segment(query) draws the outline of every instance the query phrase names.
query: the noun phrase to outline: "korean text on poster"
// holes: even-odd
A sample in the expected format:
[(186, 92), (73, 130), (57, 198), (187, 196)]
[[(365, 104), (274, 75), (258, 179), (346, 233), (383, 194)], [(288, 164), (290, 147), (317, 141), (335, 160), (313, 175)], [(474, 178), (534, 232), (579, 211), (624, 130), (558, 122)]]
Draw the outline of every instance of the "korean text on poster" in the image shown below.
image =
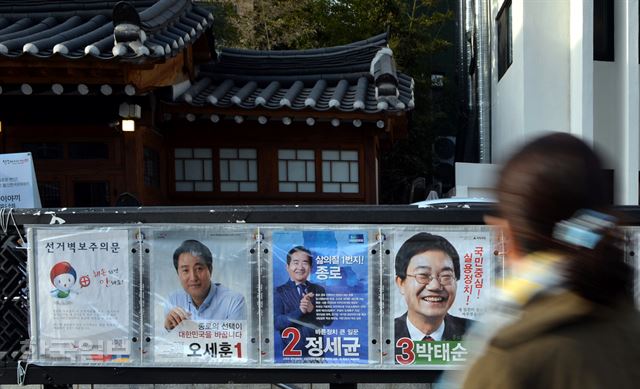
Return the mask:
[(357, 364), (368, 363), (368, 284), (369, 280), (368, 235), (365, 231), (278, 231), (273, 233), (273, 310), (274, 332), (274, 359), (276, 363), (314, 363)]
[(400, 231), (395, 234), (393, 266), (393, 291), (395, 363), (406, 365), (452, 365), (464, 363), (468, 353), (464, 338), (466, 332), (481, 313), (485, 301), (488, 297), (487, 288), (490, 283), (489, 259), (491, 231), (474, 229), (469, 231), (447, 231), (437, 232), (415, 231)]
[(245, 275), (252, 274), (248, 256), (252, 233), (247, 230), (228, 230), (210, 226), (188, 228), (176, 227), (145, 229), (151, 256), (151, 285), (155, 340), (152, 354), (154, 362), (165, 362), (195, 364), (236, 364), (250, 361), (247, 348), (247, 340), (251, 331), (249, 327), (249, 312), (252, 281)]
[(127, 231), (114, 229), (83, 230), (40, 229), (35, 231), (37, 245), (35, 255), (37, 297), (38, 349), (39, 358), (46, 360), (95, 363), (110, 362), (128, 362), (131, 354), (129, 329), (131, 292)]

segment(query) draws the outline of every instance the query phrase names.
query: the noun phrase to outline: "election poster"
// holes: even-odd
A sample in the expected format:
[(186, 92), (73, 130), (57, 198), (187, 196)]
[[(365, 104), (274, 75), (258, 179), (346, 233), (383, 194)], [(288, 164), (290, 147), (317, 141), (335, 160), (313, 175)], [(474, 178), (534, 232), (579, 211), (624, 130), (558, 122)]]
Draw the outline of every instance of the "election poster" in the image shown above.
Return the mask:
[(127, 230), (113, 227), (96, 228), (70, 227), (46, 228), (33, 228), (28, 232), (34, 249), (29, 251), (30, 283), (32, 324), (32, 335), (36, 340), (36, 347), (30, 358), (39, 362), (89, 363), (130, 363), (132, 358), (130, 327), (132, 289), (130, 271), (130, 246)]
[(391, 314), (387, 322), (394, 348), (394, 356), (390, 363), (402, 365), (415, 365), (452, 366), (465, 364), (469, 348), (465, 341), (465, 333), (482, 314), (493, 282), (493, 240), (494, 232), (487, 226), (468, 226), (449, 229), (432, 226), (400, 226), (382, 230), (386, 237), (384, 246), (391, 248), (388, 258), (388, 285), (391, 291)]
[(41, 203), (31, 153), (15, 153), (11, 154), (0, 154), (0, 208), (41, 208)]
[(256, 228), (248, 226), (210, 225), (197, 226), (170, 225), (163, 227), (146, 227), (141, 229), (143, 245), (148, 251), (148, 267), (142, 272), (149, 275), (151, 299), (151, 326), (153, 333), (145, 362), (195, 365), (202, 364), (232, 365), (257, 363), (256, 350), (250, 347), (258, 336), (253, 327), (258, 321), (254, 318), (253, 293), (257, 278)]
[(370, 363), (369, 350), (370, 324), (370, 288), (372, 280), (370, 276), (370, 257), (371, 233), (366, 229), (338, 230), (285, 229), (271, 231), (271, 295), (273, 330), (273, 363), (318, 363), (325, 364), (358, 365)]

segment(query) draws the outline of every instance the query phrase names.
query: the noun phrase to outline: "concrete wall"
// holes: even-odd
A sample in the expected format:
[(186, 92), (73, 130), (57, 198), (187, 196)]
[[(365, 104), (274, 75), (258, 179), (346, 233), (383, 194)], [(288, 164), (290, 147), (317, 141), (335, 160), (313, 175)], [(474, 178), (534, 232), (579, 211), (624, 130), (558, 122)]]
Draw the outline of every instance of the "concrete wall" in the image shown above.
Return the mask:
[[(581, 137), (598, 149), (603, 156), (605, 167), (614, 170), (614, 200), (616, 204), (638, 205), (638, 174), (640, 163), (640, 68), (638, 62), (638, 0), (615, 0), (615, 62), (593, 61), (593, 0), (512, 0), (513, 63), (499, 82), (497, 72), (497, 28), (492, 26), (492, 151), (492, 162), (500, 163), (519, 145), (532, 137), (551, 131), (569, 132)], [(486, 0), (492, 3), (492, 20), (496, 17), (503, 0)]]
[[(516, 147), (531, 138), (550, 131), (570, 132), (570, 55), (569, 0), (547, 0), (537, 1), (513, 0), (511, 5), (512, 13), (513, 43), (513, 63), (499, 81), (497, 70), (497, 30), (494, 25), (492, 56), (493, 60), (492, 131), (492, 162), (499, 163), (505, 160)], [(493, 2), (492, 14), (495, 19), (503, 1)]]
[(524, 0), (524, 74), (525, 140), (538, 136), (543, 133), (554, 131), (569, 132), (570, 128), (569, 106), (570, 66), (569, 35), (569, 0), (525, 1)]
[(607, 168), (614, 169), (614, 200), (616, 204), (638, 205), (638, 171), (640, 167), (639, 151), (640, 147), (640, 124), (638, 112), (640, 103), (638, 69), (638, 0), (614, 1), (615, 45), (615, 62), (594, 61), (593, 74), (593, 119), (594, 145), (601, 152)]

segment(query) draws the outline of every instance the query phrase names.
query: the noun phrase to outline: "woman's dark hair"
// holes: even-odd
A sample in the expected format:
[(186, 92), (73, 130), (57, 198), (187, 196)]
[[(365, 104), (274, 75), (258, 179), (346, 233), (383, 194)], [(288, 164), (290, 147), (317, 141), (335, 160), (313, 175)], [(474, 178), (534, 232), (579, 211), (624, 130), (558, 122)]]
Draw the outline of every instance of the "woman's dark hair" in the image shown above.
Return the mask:
[(603, 172), (600, 160), (594, 151), (585, 143), (572, 135), (561, 133), (553, 133), (539, 138), (527, 144), (512, 156), (504, 166), (497, 187), (499, 215), (508, 221), (517, 244), (525, 254), (543, 250), (559, 252), (570, 261), (567, 268), (568, 287), (589, 300), (601, 303), (610, 303), (620, 298), (633, 299), (633, 271), (624, 261), (622, 243), (617, 230), (613, 228), (602, 232), (604, 236), (593, 249), (582, 248), (565, 243), (553, 238), (553, 230), (557, 222), (570, 219), (578, 210), (585, 209), (608, 213)]

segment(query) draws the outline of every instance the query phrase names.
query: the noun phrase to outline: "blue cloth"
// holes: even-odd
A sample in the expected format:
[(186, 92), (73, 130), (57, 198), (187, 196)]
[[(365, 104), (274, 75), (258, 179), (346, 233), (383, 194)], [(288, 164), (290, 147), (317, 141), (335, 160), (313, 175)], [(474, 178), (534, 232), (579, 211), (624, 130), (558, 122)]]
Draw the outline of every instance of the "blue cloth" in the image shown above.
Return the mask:
[(218, 283), (212, 283), (208, 295), (200, 306), (196, 308), (190, 295), (182, 289), (176, 291), (171, 294), (168, 299), (168, 303), (165, 309), (165, 317), (173, 307), (180, 307), (191, 314), (190, 320), (245, 320), (247, 315), (245, 300), (242, 295)]
[[(288, 327), (292, 327), (296, 328), (300, 331), (301, 339), (294, 349), (303, 351), (303, 356), (307, 356), (307, 352), (305, 346), (307, 337), (319, 337), (322, 335), (316, 335), (315, 330), (320, 329), (327, 325), (331, 324), (332, 320), (324, 317), (321, 320), (317, 318), (316, 311), (320, 310), (330, 317), (329, 310), (329, 306), (326, 299), (326, 291), (322, 286), (306, 281), (306, 293), (314, 292), (312, 302), (314, 309), (312, 312), (304, 314), (300, 311), (300, 302), (302, 297), (299, 293), (299, 290), (293, 281), (290, 280), (284, 284), (277, 287), (274, 294), (274, 323), (276, 340), (280, 340), (282, 331)], [(281, 357), (282, 353), (279, 346), (281, 343), (277, 341), (275, 346), (276, 358)], [(284, 347), (289, 341), (283, 339)]]

